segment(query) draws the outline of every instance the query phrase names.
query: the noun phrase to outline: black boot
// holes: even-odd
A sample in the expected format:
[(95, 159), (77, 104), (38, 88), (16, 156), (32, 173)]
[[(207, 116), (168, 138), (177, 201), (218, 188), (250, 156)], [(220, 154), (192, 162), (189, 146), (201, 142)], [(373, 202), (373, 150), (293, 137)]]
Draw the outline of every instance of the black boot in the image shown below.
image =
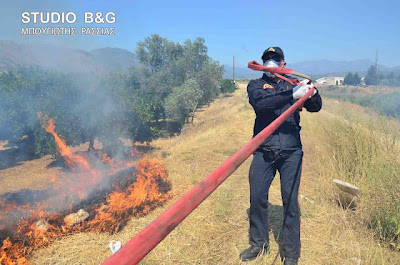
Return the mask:
[(285, 258), (284, 265), (298, 265), (298, 259), (292, 258)]
[(254, 259), (258, 257), (267, 253), (268, 255), (269, 246), (261, 247), (254, 246), (250, 246), (250, 247), (243, 251), (239, 256), (239, 258), (243, 261), (249, 261)]

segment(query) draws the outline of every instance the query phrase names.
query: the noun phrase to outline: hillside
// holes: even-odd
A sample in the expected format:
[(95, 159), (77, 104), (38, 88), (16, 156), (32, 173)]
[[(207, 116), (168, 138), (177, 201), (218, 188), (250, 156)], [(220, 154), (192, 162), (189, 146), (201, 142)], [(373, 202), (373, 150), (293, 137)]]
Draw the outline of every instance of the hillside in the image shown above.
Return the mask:
[(138, 65), (139, 61), (136, 54), (124, 49), (114, 48), (104, 48), (87, 51), (54, 45), (28, 44), (17, 43), (13, 41), (0, 41), (0, 72), (18, 65), (22, 65), (27, 66), (36, 64), (48, 69), (58, 70), (64, 72), (95, 74), (103, 74), (107, 72), (125, 72), (130, 65)]
[[(367, 120), (380, 121), (379, 126), (386, 128), (388, 133), (398, 133), (399, 123), (374, 114), (365, 114), (363, 107), (324, 98), (323, 110), (316, 114), (302, 112), (302, 138), (305, 153), (300, 193), (316, 202), (314, 204), (300, 198), (302, 217), (302, 257), (299, 264), (359, 264), (360, 259), (362, 264), (400, 264), (400, 254), (391, 250), (384, 244), (379, 242), (376, 235), (356, 218), (363, 212), (345, 210), (337, 205), (337, 191), (332, 182), (332, 178), (344, 178), (342, 171), (336, 169), (335, 154), (331, 152), (330, 138), (341, 138), (340, 133), (345, 131), (347, 125), (354, 125), (354, 130), (369, 131), (361, 122)], [(159, 139), (151, 143), (153, 150), (149, 155), (162, 159), (168, 168), (173, 190), (174, 199), (167, 205), (154, 211), (147, 216), (132, 220), (118, 233), (113, 235), (89, 233), (72, 235), (54, 243), (49, 247), (34, 252), (33, 264), (98, 264), (111, 254), (108, 245), (110, 240), (119, 240), (124, 244), (196, 184), (247, 142), (251, 139), (252, 128), (255, 115), (246, 98), (245, 83), (239, 83), (240, 89), (231, 95), (223, 96), (197, 113), (193, 124), (186, 125), (180, 135), (166, 139)], [(239, 253), (248, 246), (248, 222), (246, 218), (246, 210), (249, 206), (248, 171), (251, 159), (249, 159), (231, 176), (180, 225), (143, 260), (141, 264), (240, 264), (238, 257)], [(279, 185), (278, 175), (270, 188), (271, 241), (271, 254), (248, 264), (270, 264), (278, 250), (277, 240), (282, 220), (282, 209)], [(5, 172), (9, 176), (20, 176), (19, 171), (23, 168), (26, 179), (29, 167), (21, 166), (0, 171), (0, 178), (3, 179)], [(46, 157), (35, 161), (36, 174), (47, 174), (45, 167), (50, 160)], [(7, 182), (21, 181), (8, 177)]]
[(97, 49), (90, 51), (90, 54), (94, 56), (96, 61), (103, 65), (108, 66), (108, 65), (112, 67), (113, 71), (120, 72), (125, 72), (129, 66), (136, 65), (140, 64), (138, 57), (133, 53), (127, 50), (118, 48), (113, 48), (107, 47), (105, 48)]

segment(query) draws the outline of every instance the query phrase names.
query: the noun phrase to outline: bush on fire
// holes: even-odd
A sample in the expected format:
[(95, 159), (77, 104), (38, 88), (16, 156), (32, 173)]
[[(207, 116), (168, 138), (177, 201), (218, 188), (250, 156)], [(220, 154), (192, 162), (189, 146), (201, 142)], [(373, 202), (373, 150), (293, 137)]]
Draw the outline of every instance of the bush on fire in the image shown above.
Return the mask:
[(75, 111), (77, 107), (79, 92), (74, 85), (71, 76), (51, 71), (45, 71), (36, 66), (31, 67), (21, 67), (5, 72), (0, 75), (0, 139), (4, 139), (8, 140), (10, 146), (18, 146), (23, 148), (28, 153), (39, 156), (50, 153), (55, 153), (56, 149), (52, 137), (42, 129), (38, 119), (37, 113), (42, 112), (47, 114), (52, 117), (60, 117), (57, 120), (57, 130), (61, 136), (70, 144), (75, 144), (80, 142), (80, 129)]

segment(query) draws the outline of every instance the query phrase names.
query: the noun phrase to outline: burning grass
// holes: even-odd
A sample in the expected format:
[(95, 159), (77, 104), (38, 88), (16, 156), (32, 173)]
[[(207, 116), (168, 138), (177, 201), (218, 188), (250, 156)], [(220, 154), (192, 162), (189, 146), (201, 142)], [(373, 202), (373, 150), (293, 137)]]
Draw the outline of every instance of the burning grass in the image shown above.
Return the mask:
[[(112, 234), (120, 230), (127, 222), (131, 218), (145, 215), (155, 208), (165, 203), (170, 197), (171, 184), (165, 167), (159, 160), (146, 158), (142, 158), (136, 161), (116, 161), (98, 151), (94, 153), (78, 154), (72, 152), (61, 138), (56, 134), (53, 120), (39, 115), (42, 120), (43, 127), (54, 136), (59, 151), (71, 171), (57, 176), (51, 176), (50, 180), (53, 184), (53, 188), (46, 192), (45, 200), (36, 203), (26, 202), (21, 205), (12, 201), (1, 202), (0, 223), (5, 222), (8, 230), (0, 234), (4, 240), (0, 250), (0, 264), (27, 264), (32, 251), (48, 246), (53, 242), (65, 236), (83, 232), (104, 232)], [(120, 175), (120, 168), (133, 168)], [(22, 216), (15, 226), (9, 224)], [(79, 210), (77, 214), (70, 214), (81, 208), (86, 210)]]

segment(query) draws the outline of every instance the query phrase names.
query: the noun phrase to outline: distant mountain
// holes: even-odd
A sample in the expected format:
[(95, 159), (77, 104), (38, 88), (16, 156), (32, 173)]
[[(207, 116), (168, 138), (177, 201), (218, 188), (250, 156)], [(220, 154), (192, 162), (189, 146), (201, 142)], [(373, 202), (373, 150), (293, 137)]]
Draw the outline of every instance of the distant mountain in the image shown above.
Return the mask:
[[(289, 68), (295, 69), (297, 71), (308, 74), (313, 75), (332, 73), (360, 72), (367, 71), (370, 66), (376, 63), (368, 59), (362, 59), (364, 60), (344, 61), (336, 61), (324, 60), (310, 61), (288, 64)], [(389, 68), (382, 65), (378, 65), (379, 69), (386, 70)]]
[[(262, 74), (261, 72), (252, 70), (248, 68), (240, 67), (235, 67), (235, 79), (245, 79), (252, 78), (250, 79), (257, 78), (258, 78), (262, 76)], [(233, 67), (230, 65), (224, 65), (225, 72), (224, 74), (224, 78), (232, 79), (233, 73)]]
[[(310, 75), (317, 76), (325, 75), (329, 76), (340, 75), (344, 75), (349, 72), (357, 72), (359, 73), (366, 72), (370, 66), (376, 64), (372, 61), (367, 59), (362, 60), (346, 61), (333, 61), (327, 60), (307, 61), (303, 62), (293, 63), (288, 62), (288, 68)], [(260, 72), (251, 70), (247, 68), (241, 67), (235, 67), (235, 77), (239, 79), (242, 78), (256, 78), (260, 76)], [(379, 70), (387, 72), (387, 71), (400, 72), (400, 66), (390, 68), (383, 65), (378, 65)], [(224, 65), (226, 71), (224, 77), (225, 78), (232, 78), (232, 65)]]
[(400, 65), (398, 66), (396, 66), (389, 69), (388, 71), (391, 71), (396, 73), (400, 73)]
[(107, 47), (105, 48), (97, 49), (90, 51), (90, 54), (94, 56), (96, 61), (104, 65), (108, 65), (119, 72), (124, 72), (129, 66), (136, 65), (140, 64), (139, 60), (136, 54), (124, 49), (118, 48), (113, 48)]
[(78, 73), (94, 73), (99, 74), (110, 72), (125, 72), (130, 65), (139, 65), (139, 60), (135, 54), (124, 49), (116, 48), (104, 48), (91, 51), (86, 51), (79, 49), (72, 49), (67, 47), (51, 45), (28, 44), (22, 44), (11, 41), (0, 41), (0, 72), (18, 65), (22, 65), (27, 66), (35, 64), (39, 65), (44, 68), (57, 70), (65, 72)]
[(0, 41), (0, 71), (13, 67), (19, 64), (25, 65), (38, 63), (38, 61), (33, 57), (32, 52), (23, 45), (16, 43), (12, 41)]

